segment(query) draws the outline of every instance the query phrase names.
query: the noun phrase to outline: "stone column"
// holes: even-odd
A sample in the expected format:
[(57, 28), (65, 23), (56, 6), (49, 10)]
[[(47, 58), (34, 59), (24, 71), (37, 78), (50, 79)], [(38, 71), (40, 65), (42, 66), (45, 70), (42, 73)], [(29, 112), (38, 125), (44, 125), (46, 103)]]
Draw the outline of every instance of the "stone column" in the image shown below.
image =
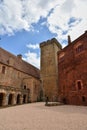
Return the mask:
[(21, 95), (20, 98), (20, 104), (23, 104), (23, 95)]
[(7, 101), (7, 94), (3, 94), (3, 97), (2, 106), (6, 106), (8, 104)]
[(23, 104), (23, 95), (21, 95), (20, 102), (20, 104)]
[(18, 95), (14, 94), (13, 99), (13, 104), (11, 105), (16, 105), (16, 102), (17, 96)]

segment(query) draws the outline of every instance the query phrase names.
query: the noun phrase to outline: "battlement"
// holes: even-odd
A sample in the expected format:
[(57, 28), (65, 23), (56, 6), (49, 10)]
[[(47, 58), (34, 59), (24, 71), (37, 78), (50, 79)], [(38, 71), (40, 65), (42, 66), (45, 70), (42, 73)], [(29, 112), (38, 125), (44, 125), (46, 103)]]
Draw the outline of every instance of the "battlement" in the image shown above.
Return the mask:
[(55, 43), (60, 49), (62, 49), (62, 45), (58, 42), (56, 38), (51, 38), (53, 39), (45, 41), (41, 43), (40, 44), (40, 48), (47, 45)]

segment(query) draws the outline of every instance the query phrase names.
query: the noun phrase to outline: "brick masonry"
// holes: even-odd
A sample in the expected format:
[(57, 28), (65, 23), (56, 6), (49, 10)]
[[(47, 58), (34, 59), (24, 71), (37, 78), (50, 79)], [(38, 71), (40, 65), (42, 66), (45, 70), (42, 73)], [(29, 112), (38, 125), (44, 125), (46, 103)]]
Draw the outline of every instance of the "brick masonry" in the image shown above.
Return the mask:
[(87, 32), (86, 32), (74, 41), (72, 42), (66, 47), (59, 52), (58, 53), (58, 81), (59, 89), (58, 93), (59, 93), (58, 99), (63, 102), (67, 104), (82, 105), (87, 105)]
[(87, 30), (85, 33), (72, 42), (71, 41), (70, 36), (68, 36), (68, 45), (64, 48), (62, 49), (60, 44), (59, 43), (56, 39), (52, 39), (47, 41), (40, 44), (41, 52), (41, 78), (44, 95), (49, 97), (50, 101), (57, 101), (57, 100), (66, 104), (81, 105), (87, 105)]

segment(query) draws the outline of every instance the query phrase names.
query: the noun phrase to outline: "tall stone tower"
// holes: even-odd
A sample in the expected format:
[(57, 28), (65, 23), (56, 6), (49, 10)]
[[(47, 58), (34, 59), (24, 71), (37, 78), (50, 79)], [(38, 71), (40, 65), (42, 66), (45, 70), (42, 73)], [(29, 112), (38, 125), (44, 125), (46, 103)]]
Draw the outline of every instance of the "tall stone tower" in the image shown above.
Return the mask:
[(42, 85), (44, 96), (48, 96), (49, 100), (52, 101), (56, 101), (58, 97), (58, 66), (57, 53), (61, 48), (62, 50), (62, 48), (59, 42), (54, 38), (52, 39), (42, 43), (40, 43), (41, 53), (41, 69), (40, 67), (41, 71), (41, 77)]

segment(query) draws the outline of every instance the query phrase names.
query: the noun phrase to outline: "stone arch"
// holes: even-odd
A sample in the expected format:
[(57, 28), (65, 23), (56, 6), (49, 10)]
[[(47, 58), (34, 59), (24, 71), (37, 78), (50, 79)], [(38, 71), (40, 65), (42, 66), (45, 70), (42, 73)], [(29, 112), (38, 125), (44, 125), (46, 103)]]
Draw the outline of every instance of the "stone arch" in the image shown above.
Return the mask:
[(23, 95), (23, 103), (26, 103), (27, 101), (27, 95)]
[(0, 92), (0, 106), (3, 106), (3, 103), (5, 94)]
[(14, 94), (10, 93), (8, 97), (8, 105), (13, 105), (14, 103)]
[(16, 103), (19, 104), (21, 103), (21, 95), (19, 94), (17, 95), (17, 99)]

